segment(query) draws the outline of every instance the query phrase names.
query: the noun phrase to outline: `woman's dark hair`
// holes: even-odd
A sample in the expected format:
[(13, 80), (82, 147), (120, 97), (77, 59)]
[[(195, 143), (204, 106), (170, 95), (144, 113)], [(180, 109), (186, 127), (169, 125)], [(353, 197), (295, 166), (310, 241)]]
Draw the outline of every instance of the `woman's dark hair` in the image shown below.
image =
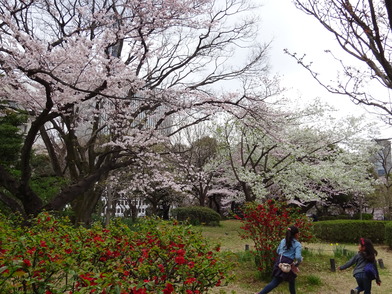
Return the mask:
[(295, 226), (290, 226), (287, 230), (285, 239), (286, 241), (286, 246), (285, 244), (286, 249), (290, 249), (292, 245), (292, 242), (296, 234), (299, 233), (299, 229)]
[(376, 257), (378, 253), (375, 249), (370, 239), (362, 238), (359, 239), (359, 244), (366, 249), (362, 252), (361, 253), (364, 258), (369, 262), (375, 262)]

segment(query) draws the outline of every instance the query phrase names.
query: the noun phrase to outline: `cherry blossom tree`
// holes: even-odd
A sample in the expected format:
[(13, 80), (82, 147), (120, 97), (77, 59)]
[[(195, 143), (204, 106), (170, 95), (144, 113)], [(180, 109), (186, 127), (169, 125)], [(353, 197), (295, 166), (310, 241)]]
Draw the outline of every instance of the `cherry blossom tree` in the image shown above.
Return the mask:
[[(319, 21), (321, 25), (335, 37), (337, 43), (343, 51), (342, 52), (326, 50), (335, 62), (336, 68), (340, 68), (335, 82), (323, 77), (323, 69), (316, 69), (317, 63), (308, 60), (303, 52), (287, 52), (291, 55), (305, 68), (309, 71), (314, 78), (330, 92), (347, 96), (355, 103), (367, 106), (369, 111), (376, 111), (387, 123), (391, 124), (392, 106), (389, 92), (392, 88), (391, 44), (392, 14), (392, 2), (388, 0), (362, 0), (358, 1), (344, 0), (328, 0), (324, 1), (312, 0), (294, 0), (296, 7)], [(377, 87), (386, 91), (376, 91)]]
[(207, 195), (218, 172), (218, 166), (208, 170), (204, 169), (216, 155), (217, 149), (217, 142), (215, 138), (211, 137), (211, 126), (205, 123), (203, 123), (186, 130), (180, 133), (173, 147), (173, 152), (176, 152), (179, 156), (178, 165), (185, 177), (188, 184), (188, 191), (193, 197), (196, 202), (195, 204), (201, 206), (206, 206), (207, 202)]
[(391, 149), (391, 144), (390, 140), (385, 140), (381, 139), (376, 141), (379, 148), (375, 154), (374, 159), (376, 167), (377, 177), (379, 177), (379, 185), (377, 186), (375, 195), (377, 200), (380, 207), (384, 207), (384, 217), (390, 221), (392, 218), (392, 178)]
[(370, 158), (375, 149), (372, 143), (361, 137), (365, 128), (359, 119), (350, 118), (345, 121), (333, 122), (334, 118), (326, 124), (323, 120), (324, 127), (311, 121), (320, 122), (318, 117), (324, 113), (323, 109), (308, 110), (295, 112), (296, 116), (281, 112), (280, 123), (274, 124), (274, 128), (269, 130), (252, 127), (252, 120), (230, 120), (220, 129), (221, 155), (224, 161), (228, 162), (227, 170), (242, 189), (243, 201), (249, 202), (271, 198), (285, 200), (309, 208), (332, 197), (343, 194), (367, 194), (373, 191), (374, 179), (368, 174), (372, 164)]
[(217, 122), (205, 122), (187, 129), (177, 135), (172, 149), (178, 156), (178, 164), (179, 169), (185, 178), (187, 187), (185, 190), (188, 194), (192, 205), (207, 206), (215, 210), (222, 215), (229, 211), (231, 202), (233, 198), (238, 192), (230, 181), (225, 175), (225, 165), (215, 159), (219, 148), (217, 140), (214, 136), (214, 129)]
[[(131, 171), (148, 166), (160, 154), (152, 147), (166, 144), (171, 136), (190, 125), (209, 119), (220, 113), (229, 113), (235, 117), (260, 116), (259, 122), (265, 121), (267, 110), (264, 100), (276, 92), (276, 82), (267, 78), (266, 51), (268, 46), (256, 43), (257, 21), (251, 13), (253, 6), (248, 0), (180, 0), (166, 1), (102, 0), (90, 1), (38, 0), (16, 1), (0, 0), (0, 63), (2, 78), (0, 99), (14, 102), (31, 114), (29, 128), (24, 140), (20, 157), (21, 168), (18, 176), (12, 175), (6, 165), (0, 165), (0, 199), (14, 211), (22, 211), (24, 216), (36, 215), (43, 210), (61, 210), (70, 203), (75, 213), (75, 222), (89, 223), (91, 214), (104, 188), (106, 179), (118, 169), (132, 167)], [(31, 155), (33, 150), (47, 153), (51, 160), (53, 174), (67, 178), (68, 182), (56, 196), (44, 202), (30, 184), (31, 174)], [(174, 123), (181, 117), (193, 118), (185, 125), (178, 126)]]

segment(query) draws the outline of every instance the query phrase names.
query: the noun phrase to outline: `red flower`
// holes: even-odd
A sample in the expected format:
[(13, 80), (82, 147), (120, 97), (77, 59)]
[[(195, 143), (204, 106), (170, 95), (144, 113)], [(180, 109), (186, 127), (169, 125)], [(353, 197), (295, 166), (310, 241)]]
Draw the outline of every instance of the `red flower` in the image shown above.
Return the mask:
[(149, 254), (149, 253), (148, 249), (142, 249), (142, 255), (144, 258), (148, 258)]
[(189, 278), (185, 280), (184, 284), (191, 284), (195, 282), (196, 282), (196, 278)]
[(164, 294), (169, 294), (174, 292), (174, 288), (172, 284), (168, 283), (167, 282), (165, 289), (163, 291)]
[(178, 256), (175, 258), (175, 262), (178, 264), (182, 264), (186, 263), (186, 261), (184, 257), (182, 256)]
[(145, 288), (137, 289), (135, 288), (137, 287), (133, 287), (132, 292), (130, 293), (135, 294), (146, 294), (147, 292)]
[(163, 264), (159, 264), (158, 267), (160, 271), (160, 272), (164, 273), (165, 272), (165, 268)]
[(31, 265), (31, 261), (27, 259), (24, 259), (23, 262), (26, 267), (30, 267)]
[(36, 247), (34, 247), (32, 248), (27, 250), (27, 253), (31, 255), (34, 254), (35, 250), (36, 252)]
[(94, 239), (94, 241), (104, 242), (104, 241), (100, 236), (96, 236), (92, 239)]
[(84, 280), (84, 281), (88, 281), (87, 285), (97, 285), (96, 281), (95, 283), (96, 278), (93, 277), (92, 278), (88, 272), (87, 274), (83, 275), (84, 274), (80, 275), (80, 278)]
[(177, 254), (180, 256), (184, 256), (186, 252), (186, 251), (182, 249), (178, 249), (180, 250), (177, 250)]

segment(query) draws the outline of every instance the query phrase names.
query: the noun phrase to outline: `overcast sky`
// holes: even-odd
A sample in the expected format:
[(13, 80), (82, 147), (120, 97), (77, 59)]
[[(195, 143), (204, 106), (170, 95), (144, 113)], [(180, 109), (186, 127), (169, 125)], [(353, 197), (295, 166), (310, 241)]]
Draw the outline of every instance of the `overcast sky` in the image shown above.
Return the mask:
[(290, 0), (261, 0), (264, 5), (260, 8), (261, 24), (261, 31), (262, 39), (266, 41), (272, 40), (270, 55), (270, 60), (273, 72), (279, 73), (282, 77), (282, 82), (286, 87), (291, 87), (305, 98), (310, 99), (315, 96), (324, 97), (334, 105), (351, 105), (346, 103), (349, 100), (339, 96), (331, 97), (327, 91), (311, 78), (309, 73), (297, 63), (294, 59), (283, 52), (285, 48), (300, 55), (306, 54), (308, 61), (313, 61), (317, 69), (323, 68), (323, 75), (330, 75), (335, 78), (336, 71), (327, 64), (327, 57), (323, 50), (329, 49), (338, 48), (332, 35), (322, 28), (320, 24), (313, 18), (296, 9)]
[[(261, 34), (262, 38), (265, 42), (272, 41), (269, 60), (273, 71), (281, 76), (281, 84), (285, 87), (290, 89), (288, 95), (298, 96), (305, 101), (309, 101), (317, 97), (338, 109), (339, 109), (337, 116), (366, 114), (369, 119), (376, 120), (375, 116), (367, 114), (363, 107), (358, 106), (351, 102), (348, 97), (331, 94), (320, 85), (310, 76), (309, 72), (302, 67), (291, 57), (283, 52), (286, 49), (293, 53), (295, 52), (301, 56), (306, 53), (306, 59), (313, 62), (317, 71), (328, 79), (336, 79), (337, 68), (331, 65), (328, 55), (324, 52), (327, 48), (334, 52), (341, 52), (342, 56), (349, 58), (338, 45), (332, 34), (325, 30), (317, 20), (297, 9), (290, 0), (260, 0), (263, 6), (260, 8), (261, 26)], [(392, 133), (391, 128), (386, 128), (384, 124), (382, 127), (382, 136), (387, 137), (392, 137)], [(385, 87), (380, 90), (385, 91)]]

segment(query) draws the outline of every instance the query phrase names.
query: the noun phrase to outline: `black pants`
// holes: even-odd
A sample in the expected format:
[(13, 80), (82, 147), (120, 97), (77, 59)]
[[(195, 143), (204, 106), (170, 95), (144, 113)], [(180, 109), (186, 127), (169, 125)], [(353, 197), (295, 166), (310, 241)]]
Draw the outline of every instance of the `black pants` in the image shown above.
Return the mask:
[[(261, 290), (258, 294), (264, 294), (268, 293), (278, 286), (283, 282), (283, 279), (279, 277), (273, 277), (272, 281)], [(290, 294), (296, 294), (295, 285), (295, 279), (294, 279), (288, 282)]]

